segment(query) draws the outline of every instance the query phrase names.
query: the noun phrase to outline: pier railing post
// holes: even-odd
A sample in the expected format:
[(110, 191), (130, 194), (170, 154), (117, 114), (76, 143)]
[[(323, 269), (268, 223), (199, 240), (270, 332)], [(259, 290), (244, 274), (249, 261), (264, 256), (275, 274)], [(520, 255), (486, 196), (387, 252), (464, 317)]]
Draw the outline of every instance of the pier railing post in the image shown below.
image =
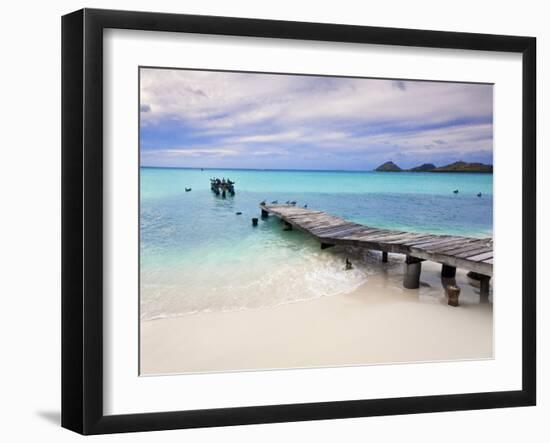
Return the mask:
[(421, 265), (422, 260), (415, 257), (409, 256), (407, 254), (405, 262), (405, 271), (404, 275), (403, 286), (408, 289), (415, 289), (419, 288), (420, 283)]

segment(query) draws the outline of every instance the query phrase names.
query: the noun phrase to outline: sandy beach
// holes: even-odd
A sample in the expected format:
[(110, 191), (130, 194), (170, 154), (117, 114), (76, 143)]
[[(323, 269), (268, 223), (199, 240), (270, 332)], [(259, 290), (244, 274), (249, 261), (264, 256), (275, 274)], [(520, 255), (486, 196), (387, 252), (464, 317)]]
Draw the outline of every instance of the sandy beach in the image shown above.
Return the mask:
[(488, 299), (480, 299), (478, 283), (466, 277), (466, 272), (458, 270), (456, 280), (461, 289), (460, 306), (455, 308), (447, 305), (440, 275), (440, 265), (426, 261), (423, 265), (420, 289), (408, 291), (402, 287), (402, 266), (389, 267), (387, 272), (372, 275), (362, 286), (348, 294), (338, 295), (262, 308), (221, 312), (204, 312), (141, 322), (141, 375), (333, 366), (493, 358), (493, 312), (492, 295)]

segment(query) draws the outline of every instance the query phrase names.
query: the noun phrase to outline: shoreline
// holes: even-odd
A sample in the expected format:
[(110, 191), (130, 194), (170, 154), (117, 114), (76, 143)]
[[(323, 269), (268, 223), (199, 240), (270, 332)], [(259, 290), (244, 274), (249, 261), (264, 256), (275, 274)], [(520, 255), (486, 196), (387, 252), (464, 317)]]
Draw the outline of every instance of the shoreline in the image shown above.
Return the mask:
[(253, 309), (185, 314), (181, 316), (141, 321), (140, 334), (141, 355), (140, 375), (150, 375), (345, 366), (478, 359), (493, 358), (493, 307), (491, 299), (481, 299), (475, 282), (469, 279), (464, 271), (457, 271), (457, 284), (461, 287), (460, 306), (455, 308), (447, 305), (437, 263), (426, 262), (419, 290), (402, 289), (403, 272), (401, 267), (370, 276), (366, 283), (349, 293)]

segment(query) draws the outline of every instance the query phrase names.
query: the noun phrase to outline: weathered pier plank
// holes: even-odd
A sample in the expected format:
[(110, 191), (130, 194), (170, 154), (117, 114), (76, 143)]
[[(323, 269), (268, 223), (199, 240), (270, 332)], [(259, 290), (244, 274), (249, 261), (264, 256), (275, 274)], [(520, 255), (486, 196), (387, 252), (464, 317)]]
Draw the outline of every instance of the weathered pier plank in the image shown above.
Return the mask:
[[(317, 211), (290, 205), (261, 205), (262, 211), (277, 216), (288, 225), (309, 233), (320, 241), (324, 248), (338, 244), (364, 247), (373, 250), (381, 251), (386, 261), (388, 252), (404, 254), (406, 258), (407, 268), (411, 271), (406, 275), (405, 282), (407, 287), (415, 287), (420, 273), (421, 261), (428, 260), (442, 264), (446, 275), (453, 275), (453, 268), (462, 268), (485, 276), (487, 281), (493, 275), (493, 242), (491, 238), (481, 239), (458, 236), (408, 232), (384, 229), (362, 225), (322, 211)], [(487, 290), (484, 283), (483, 291)]]

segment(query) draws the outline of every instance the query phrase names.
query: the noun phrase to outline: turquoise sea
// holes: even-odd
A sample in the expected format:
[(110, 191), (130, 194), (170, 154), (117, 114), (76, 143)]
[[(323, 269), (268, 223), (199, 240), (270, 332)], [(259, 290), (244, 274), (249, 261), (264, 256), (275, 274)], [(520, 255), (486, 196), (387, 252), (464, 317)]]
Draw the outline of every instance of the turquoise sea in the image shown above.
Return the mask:
[[(317, 242), (299, 231), (284, 232), (279, 221), (272, 217), (253, 228), (250, 219), (259, 216), (259, 204), (262, 200), (284, 202), (294, 200), (313, 209), (323, 210), (371, 226), (412, 231), (485, 237), (492, 237), (493, 215), (493, 174), (459, 173), (392, 173), (325, 171), (297, 171), (140, 168), (140, 255), (141, 315), (143, 320), (182, 315), (196, 312), (258, 308), (307, 299), (351, 292), (366, 281), (373, 272), (380, 272), (379, 260), (373, 255), (359, 251), (351, 251), (338, 247), (321, 251)], [(235, 182), (236, 196), (223, 199), (210, 191), (210, 177), (226, 177)], [(350, 255), (355, 265), (352, 271), (343, 271), (343, 262)], [(393, 265), (399, 266), (398, 258), (394, 258)]]

